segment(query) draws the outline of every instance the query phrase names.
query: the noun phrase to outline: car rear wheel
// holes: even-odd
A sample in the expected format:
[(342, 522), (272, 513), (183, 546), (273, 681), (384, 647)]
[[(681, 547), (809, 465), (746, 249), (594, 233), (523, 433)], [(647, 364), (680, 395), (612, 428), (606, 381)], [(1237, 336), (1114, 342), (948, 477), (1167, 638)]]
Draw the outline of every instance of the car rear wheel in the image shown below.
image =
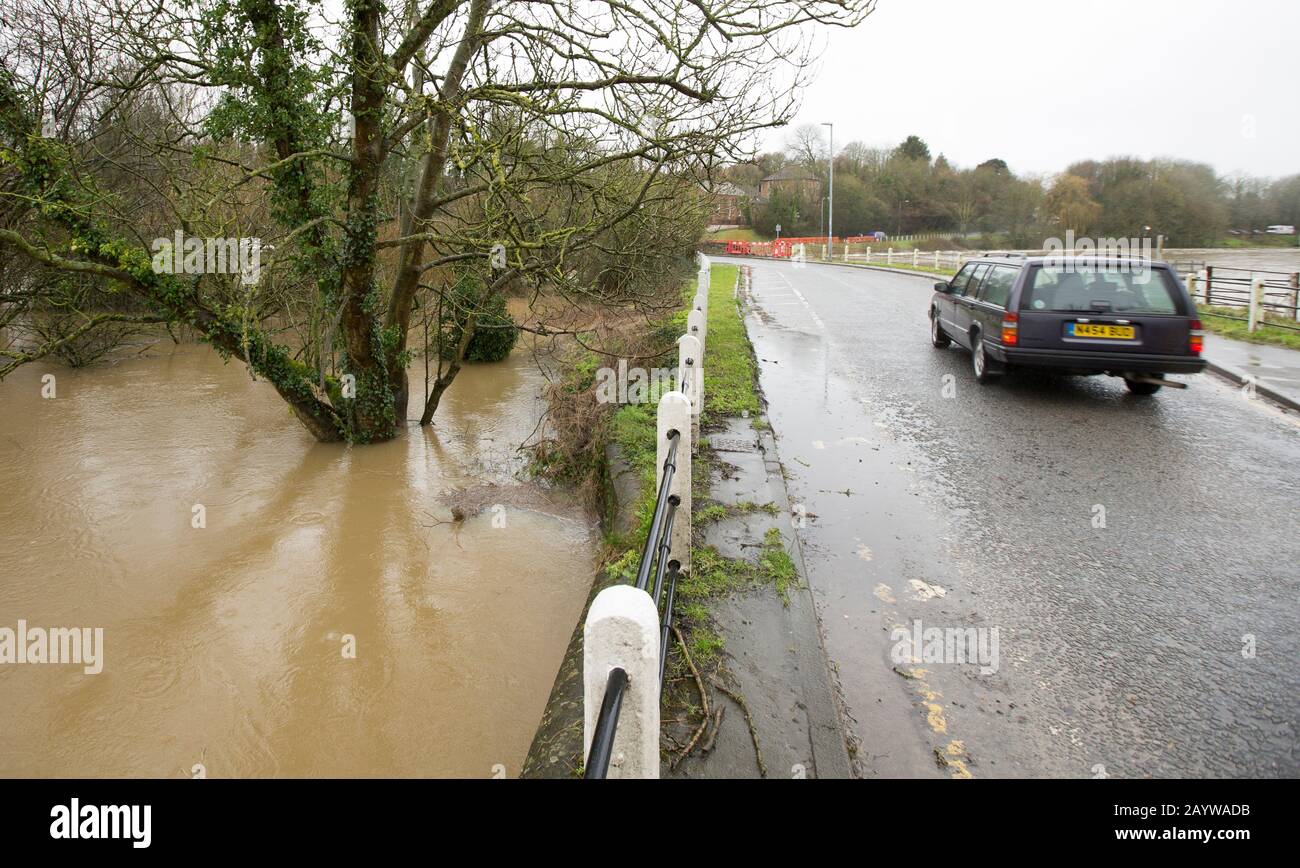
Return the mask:
[(931, 338), (933, 346), (940, 349), (947, 348), (951, 343), (950, 339), (943, 330), (939, 320), (937, 311), (931, 310)]
[(972, 368), (976, 381), (982, 383), (988, 383), (1002, 373), (1002, 367), (992, 359), (988, 357), (982, 336), (975, 332), (972, 339)]
[(1141, 395), (1145, 396), (1154, 394), (1160, 390), (1162, 386), (1158, 384), (1125, 378), (1125, 382), (1129, 391), (1136, 395)]

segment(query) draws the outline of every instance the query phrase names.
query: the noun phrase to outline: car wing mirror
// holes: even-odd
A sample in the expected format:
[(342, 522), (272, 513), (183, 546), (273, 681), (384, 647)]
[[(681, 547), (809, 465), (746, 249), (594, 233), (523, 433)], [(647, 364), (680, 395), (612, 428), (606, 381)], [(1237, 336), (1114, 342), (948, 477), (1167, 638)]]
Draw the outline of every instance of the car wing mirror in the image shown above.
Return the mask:
[(954, 288), (947, 282), (936, 282), (934, 285), (934, 290), (941, 293), (950, 294)]

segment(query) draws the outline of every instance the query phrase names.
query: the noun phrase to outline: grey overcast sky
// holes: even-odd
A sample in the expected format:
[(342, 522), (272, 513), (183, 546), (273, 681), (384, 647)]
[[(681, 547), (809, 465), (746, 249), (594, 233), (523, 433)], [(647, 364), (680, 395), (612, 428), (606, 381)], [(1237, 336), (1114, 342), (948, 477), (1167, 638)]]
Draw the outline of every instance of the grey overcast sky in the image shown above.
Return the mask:
[(895, 145), (915, 133), (958, 166), (972, 166), (991, 157), (1003, 157), (1016, 173), (1053, 174), (1079, 159), (1124, 155), (1181, 158), (1209, 163), (1224, 175), (1237, 172), (1276, 177), (1300, 171), (1300, 0), (879, 0), (877, 10), (855, 30), (828, 30), (820, 39), (825, 48), (814, 83), (804, 93), (802, 110), (789, 127), (772, 131), (763, 140), (764, 150), (780, 149), (798, 124), (834, 121), (836, 148), (856, 139), (871, 145)]

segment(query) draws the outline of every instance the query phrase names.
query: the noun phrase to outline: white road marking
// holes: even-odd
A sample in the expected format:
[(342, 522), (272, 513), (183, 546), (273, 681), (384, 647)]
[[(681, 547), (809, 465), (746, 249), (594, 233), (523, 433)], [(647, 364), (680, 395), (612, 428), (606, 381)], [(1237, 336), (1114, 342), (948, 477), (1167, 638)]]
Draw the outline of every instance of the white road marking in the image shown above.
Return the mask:
[(773, 269), (773, 273), (777, 274), (786, 284), (806, 309), (816, 326), (823, 331), (826, 331), (826, 326), (819, 316), (803, 295), (785, 276), (780, 270)]

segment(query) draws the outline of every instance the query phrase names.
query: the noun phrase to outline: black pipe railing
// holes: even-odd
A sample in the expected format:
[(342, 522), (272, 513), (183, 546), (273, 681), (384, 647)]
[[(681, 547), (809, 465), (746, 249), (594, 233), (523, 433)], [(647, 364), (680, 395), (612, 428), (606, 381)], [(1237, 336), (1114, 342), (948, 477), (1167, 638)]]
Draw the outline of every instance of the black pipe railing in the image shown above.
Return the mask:
[(679, 563), (675, 560), (669, 563), (669, 569), (667, 597), (662, 618), (660, 658), (659, 663), (659, 680), (661, 692), (664, 678), (668, 648), (668, 638), (673, 622), (673, 609), (676, 585), (679, 575)]
[(671, 536), (676, 514), (676, 510), (680, 503), (680, 498), (674, 494), (670, 498), (661, 539), (657, 550), (654, 587), (651, 595), (657, 608), (659, 606), (668, 555), (671, 548)]
[(663, 477), (658, 491), (650, 529), (644, 546), (636, 580), (635, 587), (640, 590), (648, 590), (650, 572), (656, 546), (671, 499), (668, 494), (675, 474), (677, 450), (681, 439), (680, 433), (676, 429), (668, 431), (669, 449), (663, 467)]
[(622, 701), (628, 682), (628, 676), (623, 668), (614, 668), (609, 674), (606, 689), (597, 720), (591, 748), (584, 771), (584, 779), (605, 779), (611, 757), (615, 732)]
[[(642, 553), (635, 584), (636, 589), (649, 592), (652, 566), (654, 570), (653, 600), (658, 609), (666, 575), (668, 581), (667, 600), (661, 620), (661, 645), (659, 665), (659, 682), (662, 689), (666, 658), (667, 638), (672, 622), (672, 609), (680, 562), (668, 559), (671, 548), (671, 534), (680, 498), (669, 494), (676, 469), (676, 457), (681, 438), (680, 432), (674, 429), (668, 432), (669, 447), (663, 466), (663, 473), (648, 534)], [(622, 701), (628, 682), (627, 672), (620, 668), (614, 668), (610, 673), (605, 692), (594, 729), (592, 742), (585, 765), (584, 779), (606, 779)]]

